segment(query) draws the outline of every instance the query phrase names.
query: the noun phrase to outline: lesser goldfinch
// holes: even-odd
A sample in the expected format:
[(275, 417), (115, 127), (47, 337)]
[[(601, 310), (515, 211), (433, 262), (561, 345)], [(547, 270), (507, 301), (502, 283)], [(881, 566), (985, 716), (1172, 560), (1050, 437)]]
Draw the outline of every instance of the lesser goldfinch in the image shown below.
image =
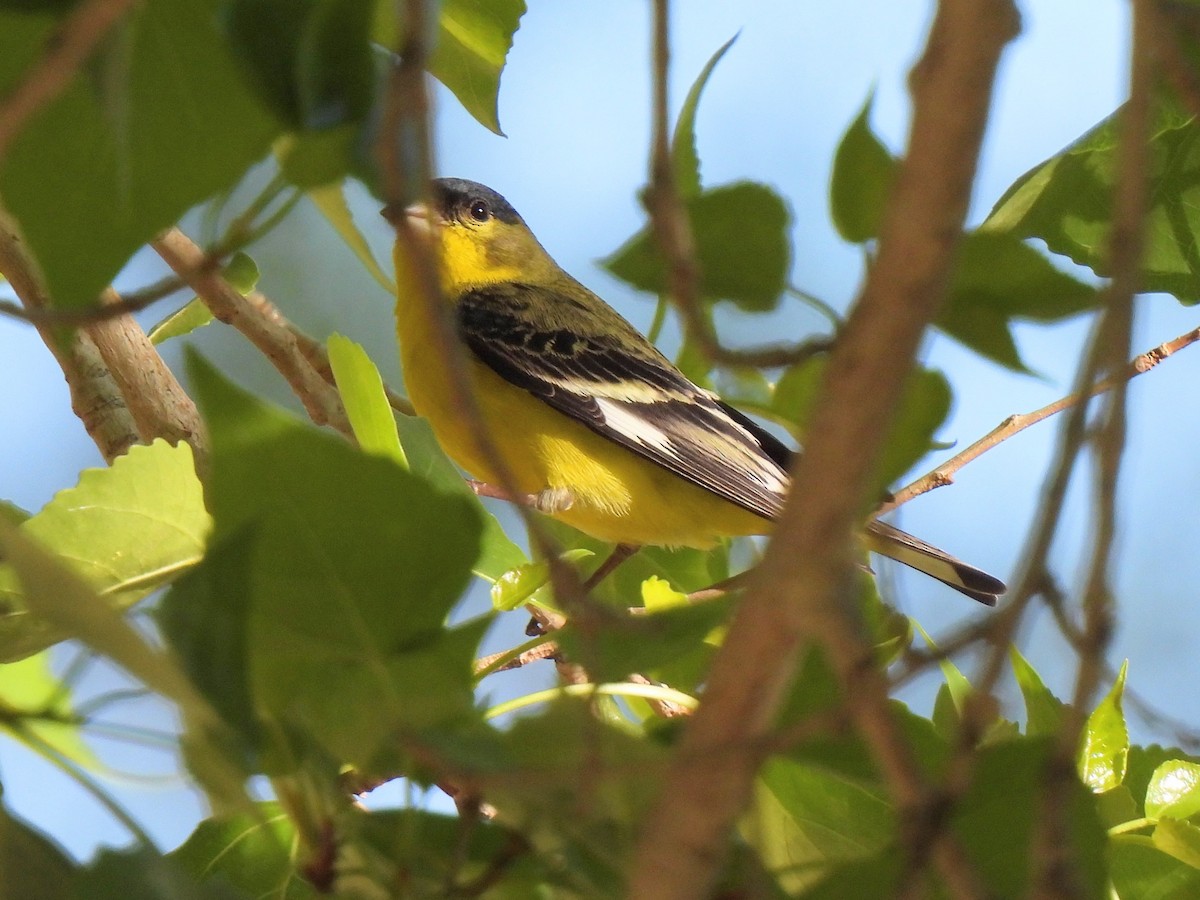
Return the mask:
[[(457, 333), (466, 349), (468, 375), (481, 416), (515, 483), (508, 486), (538, 498), (537, 506), (592, 537), (619, 544), (707, 548), (726, 537), (767, 533), (783, 505), (789, 484), (788, 466), (792, 451), (748, 417), (687, 378), (622, 316), (557, 265), (511, 205), (497, 191), (467, 180), (444, 178), (432, 183), (432, 209), (420, 204), (383, 210), (393, 223), (402, 215), (415, 227), (436, 231), (442, 294), (452, 308)], [(414, 409), (429, 420), (442, 447), (465, 470), (484, 481), (499, 483), (493, 463), (482, 455), (461, 411), (455, 408), (422, 304), (402, 296), (396, 310), (404, 380)], [(926, 573), (982, 603), (993, 605), (1006, 586), (999, 580), (883, 522), (870, 521), (863, 535), (868, 548)], [(398, 272), (408, 259), (397, 241)]]

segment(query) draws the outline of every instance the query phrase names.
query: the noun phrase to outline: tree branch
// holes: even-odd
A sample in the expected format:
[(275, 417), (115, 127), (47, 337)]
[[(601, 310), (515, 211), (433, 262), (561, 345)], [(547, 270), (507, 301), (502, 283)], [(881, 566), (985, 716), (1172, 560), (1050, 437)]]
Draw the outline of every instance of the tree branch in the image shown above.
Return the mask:
[[(142, 441), (147, 443), (160, 437), (174, 444), (183, 441), (193, 448), (198, 472), (207, 471), (208, 447), (204, 426), (194, 403), (184, 390), (137, 322), (128, 314), (90, 324), (85, 330), (94, 342), (124, 399)], [(121, 299), (111, 287), (101, 294), (102, 304), (119, 303)]]
[(1030, 413), (1009, 416), (988, 434), (973, 443), (950, 459), (895, 493), (891, 499), (880, 507), (877, 514), (881, 515), (904, 504), (924, 493), (953, 483), (953, 476), (961, 469), (990, 450), (1024, 430), (1052, 416), (1069, 409), (1088, 399), (1112, 390), (1153, 368), (1178, 351), (1200, 340), (1200, 326), (1151, 349), (1130, 360), (1121, 371), (1096, 381), (1085, 392), (1074, 392)]
[(285, 378), (313, 421), (319, 425), (329, 425), (346, 436), (353, 434), (338, 393), (313, 366), (300, 347), (295, 334), (277, 318), (263, 315), (262, 309), (265, 298), (252, 302), (230, 285), (220, 274), (204, 264), (207, 255), (177, 228), (171, 228), (150, 244), (172, 270), (187, 282), (208, 307), (215, 317), (237, 329), (258, 348)]
[(658, 800), (645, 824), (631, 879), (631, 896), (642, 898), (688, 898), (706, 895), (715, 881), (731, 825), (749, 799), (760, 756), (746, 749), (766, 737), (794, 676), (802, 645), (823, 642), (855, 701), (850, 713), (872, 748), (905, 823), (899, 838), (915, 873), (929, 851), (951, 893), (962, 898), (982, 895), (959, 846), (944, 833), (935, 798), (931, 798), (888, 707), (887, 683), (876, 666), (847, 589), (853, 575), (853, 537), (869, 500), (867, 486), (922, 334), (945, 294), (969, 199), (1000, 52), (1017, 31), (1018, 17), (1011, 4), (992, 0), (942, 0), (924, 54), (912, 75), (914, 116), (908, 149), (887, 207), (878, 259), (830, 359), (824, 390), (812, 420), (811, 439), (795, 468), (793, 491), (768, 550), (713, 665), (703, 704), (686, 730)]
[[(38, 332), (60, 366), (70, 392), (72, 408), (106, 461), (110, 462), (139, 440), (137, 427), (114, 378), (91, 337), (83, 332), (68, 333), (42, 322), (36, 325)], [(23, 305), (29, 310), (43, 310), (50, 306), (37, 265), (26, 251), (23, 242), (7, 218), (0, 214), (0, 271), (7, 279)]]

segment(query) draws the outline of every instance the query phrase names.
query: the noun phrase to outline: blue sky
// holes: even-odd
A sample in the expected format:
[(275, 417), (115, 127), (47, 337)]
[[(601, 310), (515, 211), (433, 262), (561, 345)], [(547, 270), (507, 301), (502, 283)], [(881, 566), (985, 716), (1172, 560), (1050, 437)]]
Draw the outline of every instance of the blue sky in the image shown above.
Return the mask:
[[(799, 3), (691, 1), (675, 4), (672, 97), (676, 105), (713, 51), (735, 33), (739, 39), (715, 71), (699, 110), (697, 132), (703, 179), (708, 186), (744, 179), (767, 182), (787, 198), (795, 220), (794, 283), (843, 309), (862, 277), (861, 252), (839, 241), (828, 220), (827, 195), (831, 159), (840, 135), (873, 90), (875, 127), (895, 151), (903, 146), (909, 110), (904, 77), (919, 51), (931, 6), (914, 2)], [(494, 137), (470, 120), (445, 91), (439, 91), (438, 171), (487, 183), (511, 200), (559, 262), (644, 328), (653, 305), (595, 266), (641, 225), (636, 192), (645, 179), (649, 126), (649, 4), (533, 2), (515, 42), (501, 90), (500, 117), (508, 138)], [(1200, 721), (1200, 697), (1180, 687), (1195, 682), (1197, 665), (1186, 636), (1200, 631), (1195, 595), (1200, 563), (1192, 549), (1200, 528), (1190, 502), (1200, 485), (1193, 459), (1198, 427), (1186, 399), (1200, 371), (1193, 349), (1134, 383), (1119, 553), (1113, 569), (1122, 620), (1109, 659), (1131, 659), (1131, 687), (1188, 721)], [(1023, 6), (1025, 31), (1005, 56), (970, 219), (977, 223), (1014, 178), (1074, 139), (1120, 103), (1126, 70), (1126, 3), (1121, 0), (1037, 0)], [(1012, 576), (1030, 522), (1058, 423), (1048, 422), (1012, 440), (962, 471), (956, 483), (904, 507), (901, 526), (1001, 576)], [(70, 408), (61, 376), (31, 328), (0, 318), (0, 355), (7, 377), (0, 384), (0, 496), (35, 510), (99, 458)], [(398, 379), (388, 300), (336, 243), (319, 217), (303, 205), (281, 231), (253, 251), (265, 273), (262, 288), (294, 319), (318, 337), (339, 330), (365, 343), (390, 381)], [(1066, 393), (1087, 327), (1076, 321), (1052, 327), (1022, 326), (1017, 336), (1022, 353), (1043, 378), (1013, 375), (936, 335), (925, 346), (924, 361), (947, 372), (956, 391), (955, 408), (940, 437), (964, 447), (1012, 413), (1033, 410)], [(0, 740), (0, 773), (9, 803), (82, 855), (100, 842), (125, 842), (124, 832), (101, 809), (27, 754)], [(177, 780), (171, 787), (122, 784), (116, 791), (165, 848), (180, 842), (199, 813), (194, 797)], [(902, 607), (935, 634), (982, 613), (950, 592), (885, 565), (880, 571)], [(197, 345), (247, 385), (283, 401), (287, 392), (236, 335), (214, 326), (196, 337)], [(1020, 639), (1023, 648), (1057, 692), (1069, 693), (1072, 659), (1046, 616), (1034, 616)], [(1087, 479), (1077, 477), (1053, 561), (1068, 588), (1078, 581), (1081, 542), (1087, 537)], [(1134, 348), (1147, 349), (1194, 326), (1194, 318), (1169, 297), (1141, 299)], [(739, 340), (803, 333), (819, 321), (797, 305), (769, 317), (728, 317)], [(148, 758), (157, 771), (172, 772), (172, 760), (111, 745), (100, 749), (106, 761), (136, 772)], [(368, 202), (362, 202), (359, 218), (377, 248), (386, 253), (387, 233)], [(132, 287), (158, 275), (154, 260), (141, 256), (117, 284)], [(524, 620), (518, 615), (493, 638), (498, 647), (517, 642)], [(904, 695), (916, 705), (927, 704), (934, 685), (925, 684)], [(494, 688), (500, 697), (521, 689), (511, 680)], [(162, 712), (148, 707), (129, 716), (158, 718)], [(1141, 728), (1141, 737), (1170, 740)]]

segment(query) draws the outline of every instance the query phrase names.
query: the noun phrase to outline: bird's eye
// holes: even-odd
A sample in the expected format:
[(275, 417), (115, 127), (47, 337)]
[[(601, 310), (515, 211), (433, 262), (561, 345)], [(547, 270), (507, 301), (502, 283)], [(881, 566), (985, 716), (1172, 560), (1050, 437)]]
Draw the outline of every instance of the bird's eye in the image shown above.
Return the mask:
[(490, 209), (488, 205), (485, 201), (477, 199), (473, 201), (469, 209), (469, 213), (474, 220), (481, 223), (487, 221), (490, 216)]

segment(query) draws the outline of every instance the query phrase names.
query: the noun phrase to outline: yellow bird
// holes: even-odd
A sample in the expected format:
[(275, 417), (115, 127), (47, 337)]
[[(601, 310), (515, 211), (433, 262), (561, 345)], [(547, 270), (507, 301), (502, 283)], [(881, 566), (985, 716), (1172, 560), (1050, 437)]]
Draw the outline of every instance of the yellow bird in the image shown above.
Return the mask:
[[(707, 548), (726, 537), (769, 533), (788, 492), (790, 450), (768, 432), (712, 393), (692, 383), (622, 316), (557, 265), (511, 205), (494, 190), (472, 181), (444, 178), (432, 184), (433, 206), (388, 207), (383, 214), (393, 222), (405, 215), (413, 226), (436, 232), (441, 289), (467, 353), (468, 375), (483, 420), (519, 492), (535, 496), (538, 508), (596, 538), (619, 544)], [(404, 378), (415, 410), (429, 420), (442, 447), (461, 467), (484, 482), (501, 483), (492, 462), (479, 453), (469, 426), (453, 402), (422, 304), (402, 295), (397, 307), (397, 324)], [(872, 521), (864, 529), (867, 548), (924, 572), (982, 603), (993, 605), (1006, 586), (999, 580), (883, 522)], [(396, 269), (403, 272), (407, 258), (397, 242)]]

